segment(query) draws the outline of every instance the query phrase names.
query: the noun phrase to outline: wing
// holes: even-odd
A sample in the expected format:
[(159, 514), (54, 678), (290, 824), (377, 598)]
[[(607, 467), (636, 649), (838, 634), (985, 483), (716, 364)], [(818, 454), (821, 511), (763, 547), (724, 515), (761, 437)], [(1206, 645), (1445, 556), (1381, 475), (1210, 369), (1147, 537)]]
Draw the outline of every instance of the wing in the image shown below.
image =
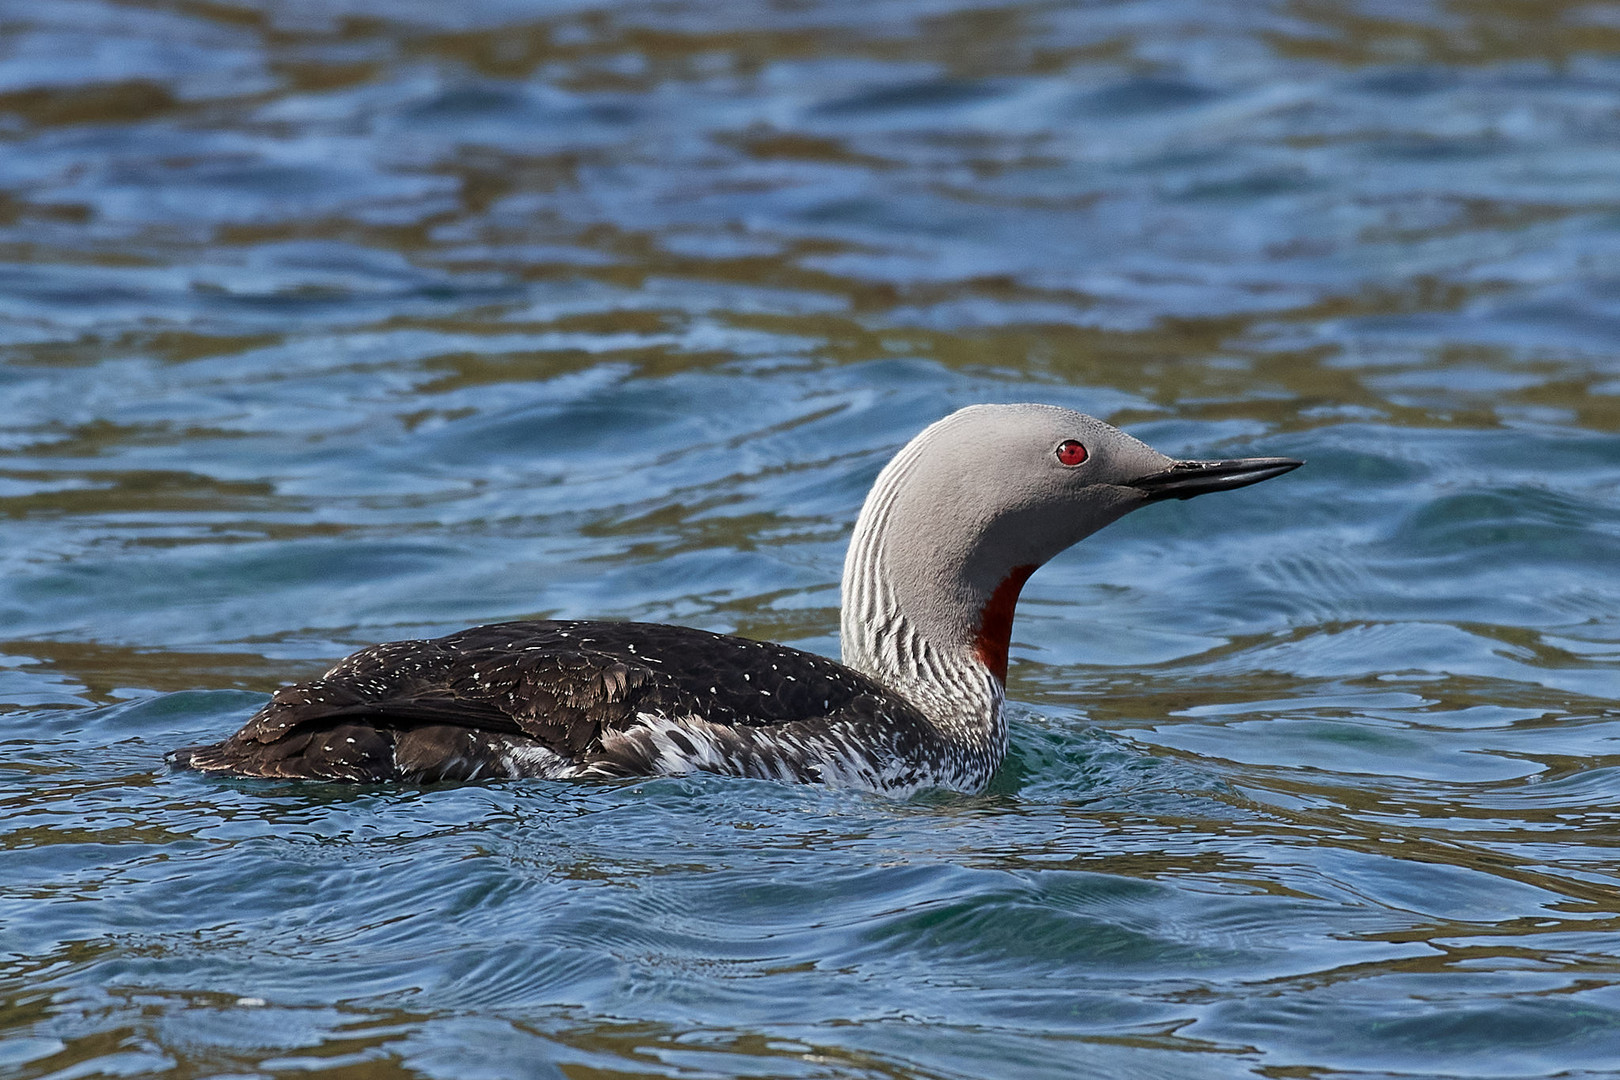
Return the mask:
[[(622, 749), (637, 742), (620, 738), (652, 722), (697, 718), (708, 732), (821, 722), (899, 722), (910, 728), (914, 711), (871, 680), (831, 660), (788, 647), (661, 624), (528, 621), (480, 626), (438, 639), (391, 642), (359, 651), (314, 680), (285, 687), (233, 737), (215, 747), (178, 751), (182, 764), (257, 775), (316, 775), (339, 779), (386, 779), (498, 774), (564, 775), (593, 766), (596, 774), (654, 771), (650, 751), (618, 764), (602, 761), (604, 742)], [(389, 775), (384, 759), (397, 759), (411, 776)], [(739, 746), (758, 741), (741, 736)]]

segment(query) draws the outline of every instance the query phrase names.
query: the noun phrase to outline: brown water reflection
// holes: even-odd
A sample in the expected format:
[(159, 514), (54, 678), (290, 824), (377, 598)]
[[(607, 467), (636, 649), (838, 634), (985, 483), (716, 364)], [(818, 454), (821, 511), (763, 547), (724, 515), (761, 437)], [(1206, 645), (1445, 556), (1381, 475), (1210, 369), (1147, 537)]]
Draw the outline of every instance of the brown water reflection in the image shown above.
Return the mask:
[[(0, 17), (0, 769), (14, 788), (0, 802), (0, 1074), (385, 1076), (1604, 1076), (1616, 1061), (1620, 647), (1620, 392), (1614, 354), (1620, 30), (1600, 7), (1575, 3), (953, 4), (470, 5), (42, 2)], [(1041, 572), (1027, 588), (1013, 653), (1014, 759), (988, 795), (897, 804), (767, 785), (486, 786), (404, 791), (204, 784), (161, 771), (161, 750), (233, 729), (268, 691), (361, 644), (527, 614), (667, 619), (834, 652), (843, 536), (873, 473), (901, 440), (953, 406), (983, 400), (1047, 399), (1097, 413), (1178, 454), (1289, 453), (1310, 463), (1284, 483), (1133, 516)]]

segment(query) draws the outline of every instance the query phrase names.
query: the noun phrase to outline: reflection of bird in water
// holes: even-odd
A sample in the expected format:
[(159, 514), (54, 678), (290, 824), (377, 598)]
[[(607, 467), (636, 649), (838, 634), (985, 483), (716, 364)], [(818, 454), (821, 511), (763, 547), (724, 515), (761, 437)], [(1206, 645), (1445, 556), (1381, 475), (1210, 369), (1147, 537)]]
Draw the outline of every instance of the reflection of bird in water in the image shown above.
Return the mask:
[(843, 577), (842, 664), (792, 648), (669, 625), (588, 621), (523, 621), (476, 627), (437, 639), (385, 643), (356, 652), (313, 681), (282, 688), (240, 731), (218, 744), (177, 749), (168, 759), (181, 767), (248, 777), (424, 782), (495, 777), (619, 777), (704, 771), (790, 781), (823, 782), (903, 794), (930, 787), (979, 790), (1005, 757), (1004, 684), (1014, 607), (1025, 579), (1053, 556), (1132, 510), (1155, 501), (1241, 487), (1286, 473), (1302, 463), (1283, 458), (1177, 462), (1097, 419), (1057, 407), (1027, 404), (970, 406), (936, 422), (907, 444), (880, 473), (855, 525)]

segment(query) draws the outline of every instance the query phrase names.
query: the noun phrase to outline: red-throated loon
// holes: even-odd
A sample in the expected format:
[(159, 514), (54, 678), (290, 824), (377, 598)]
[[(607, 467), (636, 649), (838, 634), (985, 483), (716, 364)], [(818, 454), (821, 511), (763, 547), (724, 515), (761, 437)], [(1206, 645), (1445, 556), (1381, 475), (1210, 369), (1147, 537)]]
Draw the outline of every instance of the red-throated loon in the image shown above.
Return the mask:
[(219, 743), (172, 751), (173, 765), (226, 775), (359, 782), (468, 780), (492, 777), (606, 778), (706, 771), (787, 781), (827, 783), (904, 794), (927, 788), (982, 790), (1007, 753), (1004, 686), (1013, 611), (1022, 585), (1039, 566), (1095, 531), (1147, 503), (1237, 488), (1281, 475), (1302, 464), (1287, 457), (1178, 462), (1093, 417), (1048, 405), (974, 405), (947, 416), (918, 434), (881, 471), (857, 520), (842, 574), (841, 663), (788, 647), (670, 625), (589, 621), (519, 621), (477, 627), (435, 639), (391, 642), (360, 650), (314, 680), (282, 688), (240, 731)]

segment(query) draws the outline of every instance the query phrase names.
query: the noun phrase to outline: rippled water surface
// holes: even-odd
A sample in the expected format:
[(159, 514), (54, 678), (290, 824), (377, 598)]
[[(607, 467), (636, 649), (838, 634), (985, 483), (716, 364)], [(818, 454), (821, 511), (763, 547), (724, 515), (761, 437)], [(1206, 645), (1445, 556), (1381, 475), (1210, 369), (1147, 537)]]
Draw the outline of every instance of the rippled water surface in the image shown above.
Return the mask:
[[(1545, 0), (1029, 3), (873, 2), (665, 3), (367, 0), (32, 0), (0, 6), (0, 1075), (15, 1077), (1588, 1077), (1620, 1074), (1620, 29), (1613, 5)], [(1014, 635), (1012, 757), (987, 795), (888, 798), (707, 777), (597, 786), (529, 782), (395, 789), (218, 781), (163, 771), (162, 750), (232, 731), (268, 691), (362, 644), (526, 615), (663, 619), (834, 652), (843, 536), (881, 462), (918, 427), (974, 400), (1041, 400), (1093, 411), (1174, 454), (1303, 456), (1308, 468), (1252, 490), (1147, 509), (1066, 554), (1031, 581)]]

